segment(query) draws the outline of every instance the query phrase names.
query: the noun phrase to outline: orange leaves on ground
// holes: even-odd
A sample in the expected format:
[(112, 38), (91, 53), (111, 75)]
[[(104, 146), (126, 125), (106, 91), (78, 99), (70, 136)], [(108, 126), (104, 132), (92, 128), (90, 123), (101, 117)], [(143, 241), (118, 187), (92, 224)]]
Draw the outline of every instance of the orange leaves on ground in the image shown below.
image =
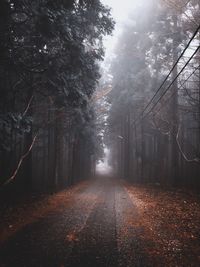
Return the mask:
[(14, 209), (11, 207), (4, 213), (3, 213), (1, 217), (0, 228), (0, 244), (2, 243), (14, 234), (25, 226), (36, 221), (41, 218), (52, 212), (56, 212), (61, 211), (67, 207), (73, 200), (72, 195), (84, 188), (86, 188), (89, 182), (82, 182), (72, 187), (57, 193), (53, 195), (45, 195), (39, 198), (28, 198), (24, 200), (23, 205), (16, 206)]
[(134, 186), (127, 184), (125, 186), (133, 203), (138, 208), (140, 224), (144, 230), (141, 237), (144, 242), (144, 246), (147, 253), (152, 261), (153, 266), (200, 266), (200, 206), (200, 198), (195, 194), (172, 191), (166, 191), (161, 189), (148, 186)]
[(79, 241), (79, 240), (74, 232), (70, 233), (66, 236), (66, 241), (72, 242)]

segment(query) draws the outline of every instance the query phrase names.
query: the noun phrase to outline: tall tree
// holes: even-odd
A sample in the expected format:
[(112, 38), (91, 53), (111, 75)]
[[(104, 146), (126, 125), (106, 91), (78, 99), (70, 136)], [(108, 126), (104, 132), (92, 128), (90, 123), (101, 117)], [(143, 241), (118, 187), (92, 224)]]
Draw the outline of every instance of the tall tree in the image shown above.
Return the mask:
[[(103, 5), (99, 0), (91, 1), (51, 1), (47, 0), (30, 2), (30, 1), (4, 1), (0, 4), (2, 14), (1, 35), (2, 39), (1, 48), (2, 53), (1, 76), (3, 86), (1, 88), (1, 137), (2, 145), (0, 153), (2, 159), (6, 158), (5, 164), (1, 172), (1, 183), (11, 181), (18, 175), (17, 181), (31, 185), (31, 183), (41, 186), (41, 180), (44, 187), (52, 190), (65, 180), (63, 176), (69, 181), (77, 180), (82, 173), (74, 175), (72, 170), (76, 163), (76, 168), (82, 168), (81, 163), (85, 157), (88, 161), (92, 160), (93, 149), (86, 150), (89, 140), (95, 138), (95, 131), (87, 131), (93, 124), (93, 112), (90, 106), (90, 101), (100, 76), (99, 72), (98, 61), (102, 59), (104, 54), (102, 44), (103, 36), (111, 33), (114, 25), (110, 15), (110, 10)], [(65, 161), (69, 161), (67, 171), (64, 167)], [(22, 171), (18, 173), (18, 168), (22, 166)], [(90, 167), (88, 162), (87, 174)], [(33, 166), (33, 178), (31, 171)], [(64, 169), (61, 175), (60, 169)], [(65, 150), (60, 149), (64, 146)]]

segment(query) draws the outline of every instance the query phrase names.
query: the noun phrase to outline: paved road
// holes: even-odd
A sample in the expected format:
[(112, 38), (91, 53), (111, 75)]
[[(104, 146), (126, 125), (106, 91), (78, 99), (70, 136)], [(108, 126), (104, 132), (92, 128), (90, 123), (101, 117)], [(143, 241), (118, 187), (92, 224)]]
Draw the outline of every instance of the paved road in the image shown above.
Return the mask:
[(54, 212), (36, 222), (25, 227), (0, 248), (0, 267), (79, 267), (129, 267), (149, 266), (143, 251), (140, 236), (142, 230), (139, 225), (133, 226), (132, 222), (139, 216), (135, 207), (128, 194), (119, 180), (108, 177), (100, 177), (91, 182), (88, 186), (81, 189), (73, 194), (71, 204), (62, 212), (60, 211)]

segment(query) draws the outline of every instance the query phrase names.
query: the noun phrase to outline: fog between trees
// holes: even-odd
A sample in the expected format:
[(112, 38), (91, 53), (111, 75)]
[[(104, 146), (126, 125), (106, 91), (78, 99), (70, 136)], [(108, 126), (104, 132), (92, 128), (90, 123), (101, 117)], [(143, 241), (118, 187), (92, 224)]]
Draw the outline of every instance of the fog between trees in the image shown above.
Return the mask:
[(51, 192), (80, 180), (94, 176), (96, 162), (103, 157), (103, 150), (106, 146), (110, 150), (109, 162), (116, 177), (127, 179), (133, 182), (143, 182), (177, 186), (187, 186), (200, 189), (200, 117), (199, 18), (199, 0), (183, 1), (176, 0), (144, 1), (138, 5), (127, 19), (117, 43), (114, 54), (107, 65), (99, 66), (104, 57), (103, 37), (112, 33), (115, 25), (110, 9), (98, 0), (92, 1), (61, 1), (14, 1), (3, 0), (0, 5), (1, 59), (0, 71), (1, 81), (0, 120), (0, 131), (1, 187), (11, 186), (23, 189), (34, 189)]
[(194, 187), (199, 189), (200, 165), (200, 102), (199, 35), (200, 12), (199, 7), (199, 1), (169, 1), (147, 1), (135, 8), (127, 21), (118, 40), (114, 55), (110, 63), (109, 71), (105, 71), (99, 91), (103, 91), (111, 85), (112, 89), (106, 98), (108, 105), (105, 132), (105, 142), (111, 151), (110, 163), (117, 176), (134, 182), (140, 182), (155, 183), (165, 185)]

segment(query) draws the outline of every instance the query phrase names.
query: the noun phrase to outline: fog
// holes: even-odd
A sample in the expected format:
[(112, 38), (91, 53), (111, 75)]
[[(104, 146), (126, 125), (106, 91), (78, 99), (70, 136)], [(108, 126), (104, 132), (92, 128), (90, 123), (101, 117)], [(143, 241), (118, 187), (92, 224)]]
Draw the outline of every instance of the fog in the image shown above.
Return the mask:
[(109, 163), (110, 153), (109, 149), (108, 148), (104, 148), (104, 152), (105, 156), (104, 156), (103, 160), (101, 160), (97, 163), (96, 170), (97, 174), (101, 174), (105, 175), (113, 173), (112, 172), (112, 168)]
[(139, 5), (139, 1), (141, 4), (141, 1), (135, 0), (115, 1), (117, 0), (103, 0), (102, 3), (103, 3), (111, 8), (111, 14), (115, 21), (115, 28), (111, 36), (106, 36), (104, 39), (105, 55), (105, 59), (104, 63), (111, 57), (113, 56), (114, 51), (117, 41), (118, 38), (122, 30), (126, 25), (130, 23), (130, 21), (129, 17), (131, 13), (135, 8), (135, 7)]
[(200, 266), (199, 248), (200, 211), (200, 104), (200, 0), (99, 0), (31, 1), (1, 0), (0, 5), (0, 134), (0, 252), (1, 266), (63, 266), (78, 267), (100, 266)]
[[(200, 149), (199, 138), (200, 134), (199, 101), (199, 63), (198, 59), (199, 41), (198, 37), (199, 29), (199, 5), (198, 1), (191, 2), (185, 1), (178, 3), (171, 1), (125, 1), (103, 0), (103, 3), (111, 7), (111, 13), (116, 23), (113, 35), (104, 38), (105, 56), (103, 66), (102, 88), (112, 88), (102, 99), (101, 107), (104, 105), (107, 114), (103, 118), (106, 126), (104, 130), (103, 143), (111, 153), (109, 163), (119, 177), (136, 181), (146, 181), (155, 183), (178, 184), (184, 185), (189, 183), (186, 173), (193, 173), (193, 181), (197, 181), (200, 173), (199, 165), (188, 165), (188, 162), (193, 163), (200, 161)], [(109, 167), (106, 159), (97, 167), (105, 171)]]

